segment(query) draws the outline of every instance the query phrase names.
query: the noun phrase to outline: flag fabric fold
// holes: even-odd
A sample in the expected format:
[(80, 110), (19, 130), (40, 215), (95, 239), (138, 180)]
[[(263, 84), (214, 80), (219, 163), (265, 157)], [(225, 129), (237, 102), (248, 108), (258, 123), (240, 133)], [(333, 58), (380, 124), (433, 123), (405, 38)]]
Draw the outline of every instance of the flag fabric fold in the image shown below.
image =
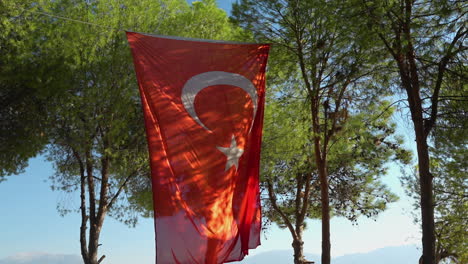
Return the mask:
[(192, 263), (215, 264), (241, 260), (252, 249), (260, 245), (261, 219), (259, 185), (259, 167), (265, 86), (265, 71), (269, 48), (268, 44), (246, 44), (184, 40), (127, 32), (127, 36), (132, 52), (143, 108), (150, 158), (156, 234), (156, 264)]

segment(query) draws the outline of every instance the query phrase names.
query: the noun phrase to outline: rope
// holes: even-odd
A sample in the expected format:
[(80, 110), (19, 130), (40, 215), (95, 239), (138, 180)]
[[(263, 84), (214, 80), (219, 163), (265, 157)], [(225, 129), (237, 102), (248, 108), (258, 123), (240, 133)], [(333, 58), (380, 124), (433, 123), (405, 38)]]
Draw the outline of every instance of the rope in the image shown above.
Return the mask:
[[(128, 30), (120, 28), (116, 28), (102, 25), (71, 18), (66, 17), (53, 14), (41, 11), (34, 11), (23, 9), (25, 11), (31, 13), (42, 15), (65, 20), (73, 22), (85, 24), (94, 26), (102, 28), (107, 30), (118, 31), (129, 32), (133, 32), (150, 36), (173, 39), (182, 40), (194, 41), (211, 42), (215, 43), (236, 44), (251, 44), (256, 45), (260, 43), (243, 42), (231, 41), (227, 41), (207, 39), (193, 38), (182, 37), (162, 35), (150, 33), (140, 32), (132, 30)], [(156, 32), (159, 33), (159, 28), (162, 21), (162, 17), (166, 17), (167, 6), (161, 5), (165, 7), (164, 8), (157, 25)]]
[[(22, 10), (24, 11), (36, 14), (47, 16), (60, 19), (78, 23), (90, 25), (102, 28), (108, 30), (117, 31), (132, 32), (136, 32), (133, 30), (128, 30), (120, 28), (116, 28), (102, 25), (71, 18), (57, 15), (42, 11), (35, 11), (24, 9)], [(159, 29), (162, 21), (165, 16), (166, 18), (167, 12), (167, 4), (163, 4), (162, 0), (158, 0), (161, 7), (163, 7), (162, 15), (160, 16), (159, 17), (158, 22), (156, 28), (156, 30), (159, 34)]]
[(52, 14), (46, 12), (40, 11), (33, 11), (24, 9), (24, 11), (31, 13), (43, 15), (51, 17), (65, 20), (94, 26), (106, 29), (107, 30), (120, 31), (125, 31), (123, 32), (130, 31), (131, 30), (126, 30), (124, 29), (111, 27), (98, 24), (84, 21), (66, 17)]

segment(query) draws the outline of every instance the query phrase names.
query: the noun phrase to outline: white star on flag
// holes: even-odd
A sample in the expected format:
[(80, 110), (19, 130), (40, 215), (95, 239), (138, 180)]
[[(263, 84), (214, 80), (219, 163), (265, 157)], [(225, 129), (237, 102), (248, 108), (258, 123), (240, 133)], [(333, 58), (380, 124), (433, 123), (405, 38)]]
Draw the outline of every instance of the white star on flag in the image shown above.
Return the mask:
[(219, 150), (225, 154), (227, 158), (227, 162), (226, 164), (225, 171), (227, 171), (233, 166), (235, 166), (236, 170), (237, 171), (239, 160), (242, 155), (244, 151), (243, 149), (237, 148), (237, 143), (234, 135), (232, 135), (231, 144), (229, 148), (226, 148), (217, 146), (218, 151)]

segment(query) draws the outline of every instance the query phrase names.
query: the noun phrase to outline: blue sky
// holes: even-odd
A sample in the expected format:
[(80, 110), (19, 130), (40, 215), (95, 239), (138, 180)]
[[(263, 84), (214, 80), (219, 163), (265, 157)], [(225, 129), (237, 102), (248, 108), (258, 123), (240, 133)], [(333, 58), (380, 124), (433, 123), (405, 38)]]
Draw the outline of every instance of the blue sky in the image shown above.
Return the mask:
[[(57, 204), (69, 201), (70, 206), (77, 208), (76, 202), (77, 194), (65, 194), (51, 190), (47, 178), (54, 173), (51, 163), (46, 161), (41, 156), (31, 160), (26, 172), (20, 175), (8, 177), (7, 181), (0, 184), (0, 211), (2, 215), (0, 222), (1, 229), (0, 238), (0, 259), (26, 252), (43, 252), (53, 254), (72, 254), (79, 255), (79, 232), (80, 218), (77, 213), (71, 213), (63, 217), (59, 215), (56, 209)], [(332, 237), (332, 253), (334, 257), (352, 253), (365, 252), (384, 247), (418, 243), (420, 239), (418, 228), (412, 222), (410, 201), (404, 195), (399, 202), (390, 205), (390, 209), (378, 216), (376, 220), (360, 218), (357, 225), (353, 225), (349, 221), (339, 218), (334, 218), (331, 223)], [(120, 264), (133, 263), (154, 263), (154, 232), (152, 219), (141, 219), (139, 225), (135, 228), (130, 228), (108, 217), (105, 221), (101, 239), (102, 247), (100, 253), (106, 255), (106, 263)], [(281, 230), (273, 226), (262, 237), (262, 244), (258, 249), (251, 251), (252, 255), (273, 250), (288, 250), (291, 246), (291, 237), (287, 230)], [(304, 237), (306, 252), (320, 254), (320, 224), (318, 220), (310, 221)], [(391, 169), (390, 174), (384, 178), (396, 193), (403, 194), (397, 177), (398, 169)]]
[[(48, 179), (54, 172), (52, 164), (46, 161), (43, 155), (30, 160), (29, 166), (23, 174), (8, 177), (6, 182), (0, 183), (0, 260), (20, 254), (31, 254), (36, 251), (42, 254), (67, 254), (80, 255), (79, 242), (79, 232), (80, 218), (77, 213), (71, 213), (61, 218), (56, 209), (58, 202), (78, 209), (77, 194), (67, 194), (52, 191)], [(389, 173), (384, 180), (401, 198), (399, 202), (392, 204), (388, 210), (380, 215), (375, 220), (362, 218), (354, 225), (345, 219), (337, 218), (332, 219), (331, 224), (332, 255), (336, 257), (346, 254), (366, 252), (383, 247), (420, 243), (420, 236), (419, 227), (413, 223), (411, 201), (405, 196), (398, 178), (400, 172), (398, 167), (391, 167)], [(120, 264), (135, 263), (147, 264), (154, 263), (154, 231), (152, 219), (141, 219), (136, 228), (130, 228), (112, 219), (107, 216), (102, 232), (100, 253), (107, 256), (104, 263)], [(291, 236), (287, 230), (281, 230), (273, 225), (262, 237), (262, 245), (257, 249), (250, 252), (253, 255), (272, 250), (289, 250), (291, 246)], [(304, 235), (305, 245), (305, 252), (319, 254), (321, 241), (320, 223), (317, 219), (309, 222)], [(410, 127), (403, 125), (401, 118), (397, 118), (399, 125), (399, 132), (405, 135), (412, 135)], [(228, 11), (233, 0), (219, 0), (220, 7)]]

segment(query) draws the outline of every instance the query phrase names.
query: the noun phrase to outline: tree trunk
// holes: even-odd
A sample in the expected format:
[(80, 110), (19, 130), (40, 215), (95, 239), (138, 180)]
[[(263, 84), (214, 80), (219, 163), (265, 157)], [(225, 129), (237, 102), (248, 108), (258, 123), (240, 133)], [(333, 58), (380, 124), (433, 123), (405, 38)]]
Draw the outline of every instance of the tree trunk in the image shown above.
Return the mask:
[[(435, 233), (434, 214), (433, 191), (432, 175), (430, 172), (429, 152), (428, 151), (427, 138), (424, 132), (424, 129), (422, 117), (422, 109), (419, 118), (413, 120), (415, 131), (417, 148), (420, 191), (420, 201), (422, 224), (422, 234), (423, 256), (423, 264), (435, 264)], [(421, 109), (420, 105), (418, 108)]]
[(292, 246), (294, 250), (294, 264), (302, 264), (306, 261), (305, 260), (303, 252), (303, 245), (304, 243), (302, 239), (302, 235), (297, 237), (299, 238), (298, 239), (294, 239), (292, 245)]
[[(408, 43), (404, 44), (399, 42), (400, 50), (396, 58), (398, 65), (403, 86), (407, 93), (415, 133), (417, 149), (420, 190), (420, 201), (422, 224), (423, 264), (435, 264), (435, 235), (434, 212), (432, 176), (430, 172), (430, 162), (427, 141), (427, 137), (430, 131), (432, 125), (425, 123), (423, 116), (423, 109), (420, 91), (420, 86), (419, 75), (411, 32), (412, 20), (412, 9), (414, 2), (410, 0), (404, 0), (404, 12), (405, 16), (402, 24), (401, 31), (403, 39)], [(436, 111), (436, 105), (438, 104), (433, 102), (431, 108)], [(435, 115), (430, 118), (435, 122)]]
[(398, 65), (403, 86), (407, 93), (409, 106), (415, 133), (417, 149), (419, 177), (420, 191), (420, 201), (422, 225), (423, 264), (435, 264), (435, 233), (434, 214), (433, 191), (432, 175), (430, 172), (430, 167), (429, 154), (427, 142), (427, 137), (430, 130), (426, 130), (423, 115), (422, 101), (420, 95), (420, 86), (418, 72), (415, 60), (413, 47), (411, 43), (407, 45), (409, 51), (405, 54), (400, 53), (396, 58)]
[(320, 179), (321, 197), (322, 231), (322, 249), (321, 264), (330, 264), (331, 258), (331, 254), (330, 231), (330, 219), (329, 196), (329, 188), (327, 171), (326, 166), (326, 161), (320, 160), (318, 163), (319, 175)]
[(86, 205), (86, 181), (85, 170), (83, 162), (80, 155), (73, 149), (73, 153), (79, 164), (80, 170), (80, 209), (81, 215), (80, 238), (80, 244), (81, 254), (84, 264), (89, 264), (88, 258), (87, 243), (86, 233), (87, 227), (88, 216), (86, 210), (87, 210)]
[[(296, 222), (294, 227), (288, 217), (281, 209), (278, 205), (276, 201), (276, 196), (273, 190), (273, 185), (271, 181), (267, 179), (268, 195), (271, 203), (275, 211), (278, 212), (281, 217), (288, 228), (293, 238), (292, 246), (294, 250), (294, 264), (303, 264), (305, 261), (303, 253), (303, 241), (302, 236), (304, 225), (304, 216), (301, 212), (300, 208), (300, 193), (302, 184), (302, 180), (299, 180), (298, 185), (298, 190), (296, 193)], [(309, 200), (305, 197), (304, 197), (302, 209), (306, 211), (307, 210), (308, 202)], [(308, 188), (310, 186), (307, 184)]]
[(88, 251), (89, 249), (89, 263), (92, 264), (98, 264), (98, 251), (100, 234), (102, 226), (103, 221), (99, 221), (94, 223), (90, 223), (90, 229)]
[(321, 212), (322, 234), (322, 249), (321, 264), (330, 264), (331, 259), (330, 226), (330, 218), (329, 195), (329, 188), (327, 166), (327, 155), (326, 151), (327, 149), (325, 140), (321, 143), (320, 133), (321, 133), (319, 113), (320, 100), (318, 94), (318, 88), (314, 88), (312, 93), (311, 104), (312, 126), (314, 134), (313, 140), (314, 142), (314, 149), (315, 163), (317, 167), (319, 176), (321, 193)]
[[(86, 159), (86, 178), (84, 175), (84, 169), (81, 165), (81, 190), (80, 194), (81, 202), (82, 221), (80, 231), (80, 240), (82, 257), (85, 264), (98, 264), (102, 262), (105, 256), (98, 257), (98, 253), (100, 234), (108, 207), (108, 197), (109, 160), (107, 157), (103, 157), (101, 161), (101, 173), (99, 197), (96, 197), (95, 186), (96, 188), (93, 172), (94, 171), (93, 167), (94, 165), (89, 151), (85, 153)], [(89, 200), (89, 213), (86, 215), (86, 204), (85, 187), (86, 183)], [(86, 238), (86, 232), (88, 220), (90, 225), (88, 237), (88, 241)]]

